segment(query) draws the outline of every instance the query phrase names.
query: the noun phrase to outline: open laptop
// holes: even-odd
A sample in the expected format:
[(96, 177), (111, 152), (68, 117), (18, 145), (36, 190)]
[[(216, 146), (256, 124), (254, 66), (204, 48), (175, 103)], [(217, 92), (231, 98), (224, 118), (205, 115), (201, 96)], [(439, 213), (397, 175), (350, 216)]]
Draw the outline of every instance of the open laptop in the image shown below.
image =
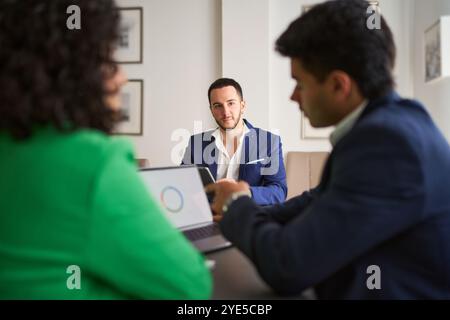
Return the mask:
[[(205, 167), (200, 166), (196, 167), (198, 168), (201, 179), (203, 186), (214, 183), (216, 181), (215, 180), (210, 171), (208, 167)], [(214, 197), (214, 193), (210, 192), (208, 193), (206, 193), (208, 202), (211, 204), (213, 201)]]
[(212, 214), (203, 185), (199, 170), (196, 166), (182, 166), (178, 167), (170, 167), (141, 169), (139, 172), (150, 192), (160, 203), (168, 218), (176, 228), (183, 232), (186, 237), (203, 253), (207, 253), (222, 249), (231, 246), (231, 243), (221, 235), (218, 225), (213, 222)]
[(215, 180), (210, 171), (208, 167), (201, 166), (197, 166), (200, 176), (202, 183), (205, 187), (207, 185), (215, 182)]

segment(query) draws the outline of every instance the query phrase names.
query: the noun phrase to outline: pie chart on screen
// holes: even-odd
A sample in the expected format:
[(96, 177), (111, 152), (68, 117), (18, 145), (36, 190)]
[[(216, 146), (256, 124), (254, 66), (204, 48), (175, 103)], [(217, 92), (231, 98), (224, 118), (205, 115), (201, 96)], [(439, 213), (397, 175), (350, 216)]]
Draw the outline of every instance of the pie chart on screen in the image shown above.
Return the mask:
[(184, 201), (182, 193), (176, 188), (172, 186), (167, 186), (162, 190), (160, 195), (161, 201), (163, 205), (168, 211), (173, 213), (177, 213), (181, 211), (184, 205)]

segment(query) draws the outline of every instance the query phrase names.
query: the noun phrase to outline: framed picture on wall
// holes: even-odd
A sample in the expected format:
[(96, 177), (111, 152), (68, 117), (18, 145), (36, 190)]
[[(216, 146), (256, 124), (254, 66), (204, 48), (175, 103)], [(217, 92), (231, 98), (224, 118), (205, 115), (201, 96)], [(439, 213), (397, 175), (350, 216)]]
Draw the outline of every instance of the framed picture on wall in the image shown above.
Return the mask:
[(134, 80), (128, 80), (128, 82), (122, 87), (120, 96), (121, 104), (121, 121), (118, 125), (116, 129), (115, 134), (129, 135), (142, 135), (143, 133), (143, 80), (132, 79)]
[(115, 54), (115, 58), (118, 63), (143, 63), (143, 9), (140, 7), (131, 7), (129, 8), (119, 8), (120, 17), (119, 36), (118, 46)]
[(424, 40), (425, 54), (424, 52), (425, 64), (425, 82), (429, 82), (450, 76), (450, 16), (441, 17), (441, 18), (431, 26), (425, 30)]

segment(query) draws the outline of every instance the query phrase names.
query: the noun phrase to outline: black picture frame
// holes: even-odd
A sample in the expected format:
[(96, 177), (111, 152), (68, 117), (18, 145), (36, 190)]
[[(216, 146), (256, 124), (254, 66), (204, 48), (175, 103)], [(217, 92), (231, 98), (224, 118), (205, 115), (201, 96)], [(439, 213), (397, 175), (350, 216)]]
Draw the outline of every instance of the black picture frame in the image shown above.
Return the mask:
[(121, 88), (121, 103), (122, 121), (117, 126), (114, 132), (117, 135), (122, 135), (141, 136), (143, 135), (144, 99), (144, 81), (141, 79), (131, 79)]
[(122, 64), (138, 64), (143, 63), (143, 7), (121, 7), (118, 8), (121, 19), (120, 24), (120, 33), (118, 45), (115, 56), (116, 62)]

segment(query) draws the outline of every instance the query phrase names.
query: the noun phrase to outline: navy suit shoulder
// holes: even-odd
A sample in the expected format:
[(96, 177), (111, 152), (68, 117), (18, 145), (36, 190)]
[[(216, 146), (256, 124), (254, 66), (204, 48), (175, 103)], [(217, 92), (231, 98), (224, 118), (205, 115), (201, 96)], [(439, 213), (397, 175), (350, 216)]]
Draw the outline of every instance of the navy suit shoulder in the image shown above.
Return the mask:
[(358, 132), (358, 129), (368, 127), (372, 129), (379, 128), (383, 130), (388, 130), (395, 134), (403, 136), (417, 153), (421, 153), (426, 147), (430, 143), (429, 139), (431, 135), (434, 141), (433, 146), (441, 145), (442, 146), (448, 145), (445, 139), (435, 125), (425, 108), (417, 101), (406, 99), (402, 99), (394, 94), (391, 98), (382, 105), (376, 104), (370, 107), (363, 114), (353, 129), (355, 136)]
[[(371, 299), (450, 298), (450, 193), (447, 185), (450, 180), (450, 147), (425, 110), (419, 103), (399, 98), (396, 94), (391, 94), (378, 101), (371, 101), (351, 131), (337, 143), (328, 160), (320, 183), (313, 196), (306, 194), (269, 210), (256, 206), (250, 199), (242, 198), (232, 203), (221, 223), (222, 232), (254, 262), (262, 278), (278, 292), (284, 294), (295, 294), (313, 286), (319, 298), (328, 299)], [(367, 287), (369, 272), (374, 265), (380, 269), (380, 290)], [(274, 218), (277, 210), (289, 218), (281, 221)]]
[(181, 165), (193, 165), (191, 164), (204, 165), (205, 161), (203, 154), (204, 145), (209, 144), (213, 141), (214, 137), (212, 135), (214, 129), (192, 135), (189, 139), (188, 144), (184, 153), (181, 163)]

